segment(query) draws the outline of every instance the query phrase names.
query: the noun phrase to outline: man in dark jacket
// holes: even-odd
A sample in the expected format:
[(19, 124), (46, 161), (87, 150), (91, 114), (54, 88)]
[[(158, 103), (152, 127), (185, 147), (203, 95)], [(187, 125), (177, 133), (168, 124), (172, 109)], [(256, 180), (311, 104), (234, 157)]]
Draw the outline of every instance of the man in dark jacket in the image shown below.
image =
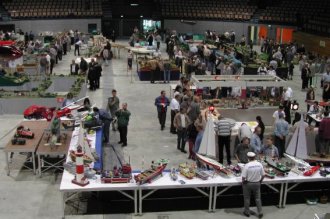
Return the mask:
[(120, 144), (121, 144), (121, 142), (123, 147), (127, 146), (127, 135), (129, 120), (129, 118), (131, 114), (127, 109), (127, 103), (123, 103), (122, 105), (122, 109), (118, 110), (115, 114), (117, 118), (118, 128), (120, 135), (120, 140), (118, 143)]
[(81, 60), (79, 68), (80, 70), (80, 74), (85, 75), (88, 69), (88, 65), (86, 60), (82, 57), (81, 56)]
[(95, 88), (98, 89), (100, 88), (100, 78), (102, 75), (102, 68), (100, 64), (96, 62), (95, 67)]
[(73, 75), (78, 75), (79, 67), (79, 66), (76, 62), (75, 64), (75, 60), (72, 60), (72, 62), (70, 66), (70, 74)]
[(320, 123), (319, 130), (319, 136), (321, 145), (320, 152), (320, 157), (324, 158), (326, 153), (329, 149), (330, 141), (330, 123), (329, 112), (327, 111), (325, 112), (324, 113), (324, 117)]
[(157, 108), (159, 122), (161, 126), (161, 130), (164, 130), (166, 119), (167, 107), (169, 106), (170, 102), (168, 98), (166, 97), (166, 93), (163, 89), (163, 91), (161, 91), (161, 95), (155, 99), (155, 105)]
[(309, 76), (311, 72), (309, 68), (308, 64), (307, 62), (302, 70), (301, 74), (302, 84), (302, 88), (303, 90), (307, 88), (308, 88), (308, 82)]
[(92, 90), (96, 90), (96, 84), (97, 74), (97, 70), (96, 66), (97, 64), (94, 59), (91, 59), (91, 63), (90, 61), (89, 65), (88, 78), (90, 86), (89, 89)]
[(97, 108), (98, 107), (94, 107), (93, 110), (94, 113), (97, 119), (102, 122), (103, 134), (103, 142), (105, 143), (109, 143), (109, 136), (110, 128), (110, 124), (112, 120), (112, 118), (111, 116), (106, 110)]

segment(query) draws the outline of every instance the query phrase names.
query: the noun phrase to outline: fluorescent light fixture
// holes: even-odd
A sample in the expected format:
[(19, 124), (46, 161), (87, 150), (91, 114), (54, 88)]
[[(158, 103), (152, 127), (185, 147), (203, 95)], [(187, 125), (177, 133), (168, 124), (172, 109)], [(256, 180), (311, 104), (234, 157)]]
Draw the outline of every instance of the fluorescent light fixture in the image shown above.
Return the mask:
[(131, 3), (130, 5), (133, 7), (135, 7), (139, 5), (138, 3)]
[(122, 18), (125, 16), (123, 15), (119, 16)]
[(143, 15), (140, 15), (140, 18), (143, 18)]

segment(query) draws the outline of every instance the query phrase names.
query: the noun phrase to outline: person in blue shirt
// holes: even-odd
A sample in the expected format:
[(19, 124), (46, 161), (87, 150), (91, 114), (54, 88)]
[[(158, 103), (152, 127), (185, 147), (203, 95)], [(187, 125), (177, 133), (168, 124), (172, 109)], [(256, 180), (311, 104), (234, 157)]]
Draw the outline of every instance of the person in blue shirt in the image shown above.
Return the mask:
[(262, 142), (260, 138), (261, 132), (262, 132), (260, 127), (258, 127), (260, 126), (256, 127), (254, 132), (251, 138), (251, 143), (250, 141), (251, 146), (256, 154), (258, 155), (260, 152), (262, 148)]
[(261, 151), (261, 155), (262, 154), (267, 157), (275, 158), (279, 158), (279, 153), (277, 147), (276, 148), (273, 144), (273, 140), (270, 136), (266, 138), (266, 144), (262, 147)]
[(110, 126), (112, 119), (111, 115), (110, 114), (107, 110), (103, 109), (100, 109), (96, 107), (93, 107), (93, 111), (95, 115), (96, 118), (102, 122), (103, 136), (103, 142), (105, 143), (109, 143), (109, 138)]
[(284, 157), (285, 145), (285, 139), (289, 132), (289, 126), (288, 122), (284, 120), (284, 114), (282, 113), (279, 114), (279, 118), (275, 123), (274, 131), (275, 137), (275, 146), (277, 147), (279, 154), (279, 158), (280, 158)]

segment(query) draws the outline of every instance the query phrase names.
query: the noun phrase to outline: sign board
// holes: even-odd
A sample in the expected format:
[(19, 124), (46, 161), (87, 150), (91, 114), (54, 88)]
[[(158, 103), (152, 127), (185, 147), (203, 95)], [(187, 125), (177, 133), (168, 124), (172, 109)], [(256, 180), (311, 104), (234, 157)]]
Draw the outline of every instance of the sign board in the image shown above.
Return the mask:
[(326, 42), (321, 40), (319, 44), (320, 44), (320, 47), (326, 47), (325, 43)]

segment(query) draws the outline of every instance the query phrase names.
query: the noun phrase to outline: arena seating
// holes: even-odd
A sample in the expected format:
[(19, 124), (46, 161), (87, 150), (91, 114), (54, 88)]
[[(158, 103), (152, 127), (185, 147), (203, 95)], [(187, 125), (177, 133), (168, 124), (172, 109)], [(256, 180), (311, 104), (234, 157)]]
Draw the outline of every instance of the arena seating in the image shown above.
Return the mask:
[(250, 20), (257, 8), (257, 6), (251, 6), (247, 5), (247, 1), (241, 0), (202, 0), (204, 1), (196, 0), (189, 1), (181, 0), (157, 0), (161, 5), (161, 11), (162, 17), (170, 18), (189, 19), (202, 19), (225, 20), (246, 21)]
[(42, 18), (56, 18), (75, 17), (80, 18), (91, 17), (102, 17), (102, 0), (31, 0), (27, 1), (23, 0), (3, 0), (2, 3), (3, 7), (9, 12), (12, 19)]

